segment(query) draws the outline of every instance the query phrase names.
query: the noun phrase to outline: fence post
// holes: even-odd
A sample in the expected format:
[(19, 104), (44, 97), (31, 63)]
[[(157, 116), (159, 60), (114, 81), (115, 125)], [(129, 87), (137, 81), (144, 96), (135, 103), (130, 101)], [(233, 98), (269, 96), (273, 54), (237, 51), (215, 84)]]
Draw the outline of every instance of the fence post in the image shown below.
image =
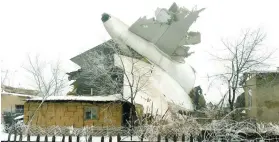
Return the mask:
[(177, 138), (175, 134), (173, 137), (173, 141), (176, 142), (177, 142)]
[(165, 142), (168, 142), (168, 138), (169, 137), (165, 136)]
[(198, 142), (202, 142), (202, 139), (200, 135), (198, 135), (197, 140)]
[(52, 142), (55, 142), (55, 134), (52, 138)]
[(80, 142), (80, 136), (78, 134), (77, 138), (77, 142)]
[(160, 134), (158, 134), (157, 139), (158, 142), (162, 141), (161, 140), (161, 138)]
[(101, 141), (102, 142), (104, 142), (104, 136), (102, 134)]
[(141, 140), (139, 141), (143, 142), (144, 134), (141, 135)]
[(109, 142), (112, 142), (112, 136), (110, 134), (109, 138)]
[(121, 139), (120, 134), (117, 134), (117, 142), (120, 142)]
[(30, 142), (30, 134), (27, 134), (27, 142)]
[(48, 142), (48, 136), (46, 134), (45, 138), (45, 142)]
[(190, 142), (193, 142), (193, 137), (194, 136), (190, 135)]
[(62, 142), (65, 142), (65, 135), (63, 135), (62, 138)]
[(11, 131), (8, 136), (8, 142), (10, 142), (11, 138), (10, 140), (11, 136)]
[(88, 142), (92, 142), (92, 135), (90, 135), (88, 141)]
[(14, 131), (14, 142), (16, 142), (17, 133), (18, 132)]
[(22, 142), (22, 133), (20, 133), (19, 140), (19, 142)]
[(38, 133), (36, 140), (36, 142), (40, 142), (40, 135)]
[(183, 134), (182, 137), (182, 142), (185, 142), (185, 134)]
[(72, 142), (72, 136), (70, 134), (69, 138), (69, 142)]

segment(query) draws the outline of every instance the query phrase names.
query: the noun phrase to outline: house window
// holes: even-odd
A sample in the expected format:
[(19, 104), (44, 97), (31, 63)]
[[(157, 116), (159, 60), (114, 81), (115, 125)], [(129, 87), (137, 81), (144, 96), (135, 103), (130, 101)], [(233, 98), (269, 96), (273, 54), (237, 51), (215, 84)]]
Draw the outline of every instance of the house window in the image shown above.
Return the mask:
[(85, 109), (85, 113), (84, 114), (85, 120), (97, 120), (98, 118), (98, 108), (96, 107), (86, 107)]
[(24, 105), (15, 105), (15, 112), (18, 113), (24, 113)]

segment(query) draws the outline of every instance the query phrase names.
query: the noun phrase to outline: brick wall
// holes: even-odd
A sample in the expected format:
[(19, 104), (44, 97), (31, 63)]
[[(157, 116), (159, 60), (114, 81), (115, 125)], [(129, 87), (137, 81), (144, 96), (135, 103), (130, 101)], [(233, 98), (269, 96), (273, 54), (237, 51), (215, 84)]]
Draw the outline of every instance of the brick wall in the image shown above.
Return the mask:
[[(35, 111), (38, 107), (40, 103), (34, 102), (26, 102), (24, 105), (24, 121), (25, 125), (31, 118), (32, 114), (36, 113), (35, 114), (33, 119), (31, 123), (33, 125), (37, 125), (43, 127), (47, 127), (56, 125), (61, 126), (73, 126), (77, 128), (85, 126), (121, 126), (122, 122), (122, 104), (117, 102), (99, 103), (76, 102), (44, 102), (40, 109), (35, 113)], [(84, 107), (98, 107), (98, 119), (94, 120), (85, 120), (84, 115)]]

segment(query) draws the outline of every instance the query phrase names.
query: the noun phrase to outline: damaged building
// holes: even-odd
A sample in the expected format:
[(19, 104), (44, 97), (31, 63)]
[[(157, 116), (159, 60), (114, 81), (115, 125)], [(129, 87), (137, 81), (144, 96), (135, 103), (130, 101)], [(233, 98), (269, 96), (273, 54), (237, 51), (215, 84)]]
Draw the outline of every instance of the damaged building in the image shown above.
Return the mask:
[(243, 93), (238, 97), (236, 102), (237, 106), (235, 107), (244, 108), (245, 108), (244, 111), (249, 118), (258, 119), (256, 120), (267, 122), (278, 122), (279, 112), (279, 92), (278, 94), (279, 88), (279, 71), (254, 71), (252, 72), (248, 72), (243, 75), (244, 77), (242, 84), (244, 89), (244, 93)]
[(72, 91), (67, 94), (76, 95), (86, 95), (97, 96), (102, 95), (123, 94), (123, 82), (124, 74), (123, 69), (119, 68), (120, 67), (115, 66), (114, 55), (123, 55), (132, 57), (138, 59), (144, 60), (144, 58), (131, 49), (129, 48), (129, 52), (120, 50), (121, 46), (116, 43), (112, 40), (109, 40), (70, 59), (70, 60), (76, 64), (81, 68), (75, 71), (67, 73), (69, 81), (73, 80), (75, 81), (71, 84), (74, 87)]

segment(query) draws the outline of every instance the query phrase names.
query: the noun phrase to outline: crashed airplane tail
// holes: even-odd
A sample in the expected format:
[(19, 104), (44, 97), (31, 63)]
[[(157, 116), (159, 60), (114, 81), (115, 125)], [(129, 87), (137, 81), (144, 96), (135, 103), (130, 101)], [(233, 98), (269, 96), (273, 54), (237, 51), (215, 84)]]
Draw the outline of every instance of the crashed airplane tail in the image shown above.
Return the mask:
[(179, 8), (175, 3), (168, 9), (170, 10), (158, 8), (155, 13), (155, 18), (146, 19), (145, 17), (138, 19), (135, 23), (130, 26), (129, 31), (137, 35), (154, 44), (163, 52), (167, 55), (173, 60), (184, 63), (184, 58), (185, 58), (191, 55), (191, 53), (188, 53), (189, 47), (185, 48), (184, 45), (192, 45), (200, 43), (201, 39), (201, 36), (199, 32), (188, 32), (191, 25), (195, 22), (198, 17), (199, 13), (205, 9), (202, 9), (194, 11), (190, 11), (185, 8)]

